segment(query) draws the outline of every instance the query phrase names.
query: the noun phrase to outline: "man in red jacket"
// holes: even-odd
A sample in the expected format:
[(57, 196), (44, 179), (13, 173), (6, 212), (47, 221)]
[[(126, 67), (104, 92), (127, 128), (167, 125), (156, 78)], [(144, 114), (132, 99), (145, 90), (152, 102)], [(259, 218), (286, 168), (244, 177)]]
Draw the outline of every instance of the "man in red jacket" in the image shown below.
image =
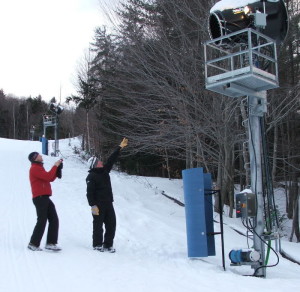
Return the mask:
[(37, 152), (33, 152), (29, 154), (28, 158), (32, 164), (29, 173), (30, 180), (33, 198), (33, 204), (35, 205), (37, 214), (37, 222), (33, 231), (28, 248), (29, 250), (38, 251), (42, 250), (39, 246), (45, 230), (48, 219), (49, 224), (48, 228), (47, 239), (45, 248), (49, 250), (57, 251), (61, 250), (57, 245), (59, 222), (54, 203), (51, 201), (50, 197), (52, 193), (50, 182), (53, 182), (56, 178), (62, 167), (62, 160), (58, 160), (48, 173), (43, 166), (43, 157)]

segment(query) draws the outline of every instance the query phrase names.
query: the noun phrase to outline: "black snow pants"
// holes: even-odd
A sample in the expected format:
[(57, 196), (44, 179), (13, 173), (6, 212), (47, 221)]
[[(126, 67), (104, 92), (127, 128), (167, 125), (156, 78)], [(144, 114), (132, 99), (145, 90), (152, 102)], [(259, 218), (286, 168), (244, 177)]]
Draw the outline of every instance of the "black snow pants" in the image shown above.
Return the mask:
[[(99, 215), (93, 215), (93, 247), (102, 245), (107, 248), (113, 246), (113, 241), (115, 236), (116, 226), (116, 217), (114, 209), (113, 204), (114, 203), (110, 202), (102, 201), (104, 202), (99, 202), (97, 205), (99, 209)], [(103, 238), (103, 223), (105, 227), (104, 237), (104, 241)]]
[(37, 216), (37, 222), (33, 231), (30, 242), (36, 246), (40, 246), (41, 241), (46, 227), (47, 219), (49, 223), (48, 228), (47, 239), (46, 244), (57, 244), (58, 237), (59, 221), (55, 207), (54, 203), (51, 200), (49, 195), (43, 195), (32, 199), (36, 208)]

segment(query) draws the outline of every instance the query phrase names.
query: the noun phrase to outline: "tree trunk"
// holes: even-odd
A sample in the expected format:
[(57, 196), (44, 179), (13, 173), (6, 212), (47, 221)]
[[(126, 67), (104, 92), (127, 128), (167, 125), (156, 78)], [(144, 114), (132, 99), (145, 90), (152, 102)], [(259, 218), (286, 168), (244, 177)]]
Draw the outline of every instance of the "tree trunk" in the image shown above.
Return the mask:
[(90, 153), (90, 148), (91, 150), (90, 143), (90, 136), (89, 121), (89, 111), (86, 111), (86, 121), (87, 139), (86, 143), (87, 141), (87, 152)]
[(197, 141), (197, 157), (201, 157), (202, 159), (202, 164), (204, 165), (201, 165), (199, 159), (197, 159), (197, 167), (205, 166), (204, 167), (205, 171), (208, 173), (210, 173), (210, 170), (208, 165), (207, 162), (205, 155), (203, 151), (202, 143), (200, 138), (198, 134), (196, 137)]
[[(214, 201), (214, 211), (218, 213), (220, 213), (219, 206), (219, 202), (220, 196), (222, 196), (221, 188), (222, 180), (222, 173), (221, 160), (221, 156), (220, 149), (219, 153), (218, 166), (217, 171), (217, 175), (216, 182), (214, 188), (215, 190), (219, 190), (219, 193), (214, 196), (215, 200)], [(224, 201), (222, 199), (222, 206), (224, 203)], [(223, 208), (223, 206), (221, 207)]]
[(82, 140), (81, 145), (82, 151), (85, 151), (85, 134), (82, 135)]
[(16, 126), (15, 111), (15, 104), (13, 104), (13, 139), (16, 139)]
[(171, 179), (170, 171), (169, 160), (168, 153), (166, 147), (165, 147), (164, 151), (165, 149), (165, 156), (166, 168), (169, 180), (170, 179)]
[(297, 243), (298, 242), (300, 242), (300, 238), (299, 221), (299, 193), (298, 193), (297, 197), (294, 202), (293, 219), (291, 235), (290, 236), (289, 241), (292, 241), (293, 237), (293, 234), (295, 234)]
[(190, 134), (189, 129), (187, 129), (188, 133), (187, 131), (186, 146), (186, 169), (193, 168), (193, 160), (191, 140), (191, 132)]

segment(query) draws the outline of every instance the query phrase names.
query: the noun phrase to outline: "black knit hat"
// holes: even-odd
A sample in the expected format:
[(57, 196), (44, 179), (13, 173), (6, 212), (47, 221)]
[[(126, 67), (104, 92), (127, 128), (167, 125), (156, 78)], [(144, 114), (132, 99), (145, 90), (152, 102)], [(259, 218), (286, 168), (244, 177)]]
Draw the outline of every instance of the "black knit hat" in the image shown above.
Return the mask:
[(33, 152), (29, 154), (28, 158), (30, 162), (36, 161), (35, 160), (39, 154), (38, 152)]

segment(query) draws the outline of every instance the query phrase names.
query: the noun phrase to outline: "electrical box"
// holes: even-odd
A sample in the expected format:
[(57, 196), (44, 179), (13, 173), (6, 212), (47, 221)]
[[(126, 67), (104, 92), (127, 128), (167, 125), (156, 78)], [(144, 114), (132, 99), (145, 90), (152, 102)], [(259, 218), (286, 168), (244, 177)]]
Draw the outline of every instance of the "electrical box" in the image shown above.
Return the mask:
[(242, 192), (244, 193), (240, 193), (236, 194), (236, 217), (239, 218), (244, 218), (255, 217), (257, 212), (256, 199), (256, 195), (252, 193)]
[(258, 27), (265, 28), (267, 24), (267, 14), (258, 12), (257, 11), (254, 15), (255, 22), (255, 26)]

